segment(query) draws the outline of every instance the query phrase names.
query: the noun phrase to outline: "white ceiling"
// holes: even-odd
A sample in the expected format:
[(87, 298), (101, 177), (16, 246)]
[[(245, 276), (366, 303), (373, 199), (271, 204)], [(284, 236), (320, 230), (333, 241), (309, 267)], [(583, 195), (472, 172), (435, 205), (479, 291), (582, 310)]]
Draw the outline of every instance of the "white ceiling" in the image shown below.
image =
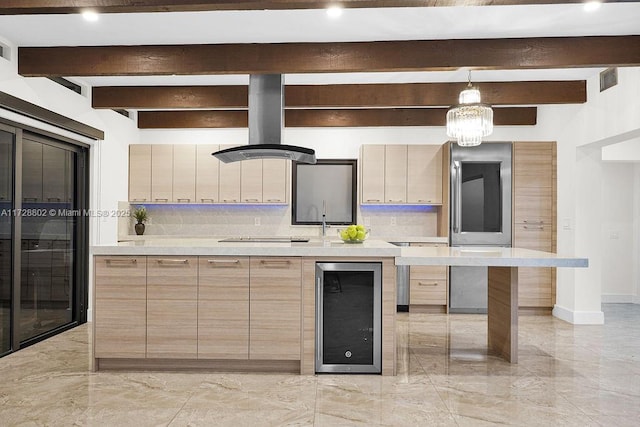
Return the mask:
[[(49, 46), (230, 43), (316, 42), (386, 40), (407, 40), (605, 35), (640, 35), (640, 2), (627, 3), (606, 3), (596, 12), (585, 12), (581, 4), (510, 6), (346, 9), (339, 19), (330, 19), (323, 10), (246, 11), (196, 12), (137, 14), (103, 14), (97, 22), (87, 22), (79, 15), (40, 15), (0, 16), (0, 36), (18, 46)], [(369, 73), (286, 75), (287, 84), (403, 82), (433, 82), (466, 81), (467, 69), (445, 72)], [(163, 85), (248, 84), (248, 76), (215, 76), (89, 77), (80, 79), (90, 85)], [(596, 73), (601, 69), (559, 69), (555, 70), (479, 70), (472, 73), (473, 81), (502, 81), (584, 79)]]

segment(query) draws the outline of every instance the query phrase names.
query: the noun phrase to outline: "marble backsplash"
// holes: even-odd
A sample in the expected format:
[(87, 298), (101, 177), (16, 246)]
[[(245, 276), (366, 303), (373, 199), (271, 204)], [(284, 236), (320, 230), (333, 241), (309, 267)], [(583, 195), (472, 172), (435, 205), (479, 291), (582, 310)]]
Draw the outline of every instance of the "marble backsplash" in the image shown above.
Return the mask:
[[(321, 236), (321, 226), (291, 225), (291, 205), (195, 205), (159, 204), (146, 206), (150, 219), (146, 224), (145, 236), (215, 237), (226, 236), (295, 236), (316, 237)], [(371, 230), (370, 237), (402, 237), (437, 236), (437, 216), (438, 208), (419, 206), (366, 206), (358, 209), (358, 222), (367, 226)], [(133, 218), (120, 218), (118, 229), (119, 240), (123, 240), (135, 235)], [(339, 226), (331, 226), (327, 232), (329, 236), (333, 236)], [(130, 205), (126, 202), (120, 202), (119, 209), (128, 209)]]

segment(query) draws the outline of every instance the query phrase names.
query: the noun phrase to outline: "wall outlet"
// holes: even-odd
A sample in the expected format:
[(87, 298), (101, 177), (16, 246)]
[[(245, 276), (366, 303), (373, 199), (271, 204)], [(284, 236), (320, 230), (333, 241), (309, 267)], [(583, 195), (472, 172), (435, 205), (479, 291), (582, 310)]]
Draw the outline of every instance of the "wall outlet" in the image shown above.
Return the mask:
[(261, 218), (259, 217), (255, 217), (254, 220), (254, 225), (256, 226), (260, 226), (261, 224)]
[(364, 226), (367, 227), (371, 225), (371, 218), (369, 217), (364, 217)]
[(572, 229), (571, 228), (571, 219), (569, 218), (564, 218), (563, 221), (563, 229), (568, 230)]
[(396, 217), (390, 217), (390, 225), (392, 226), (396, 226)]

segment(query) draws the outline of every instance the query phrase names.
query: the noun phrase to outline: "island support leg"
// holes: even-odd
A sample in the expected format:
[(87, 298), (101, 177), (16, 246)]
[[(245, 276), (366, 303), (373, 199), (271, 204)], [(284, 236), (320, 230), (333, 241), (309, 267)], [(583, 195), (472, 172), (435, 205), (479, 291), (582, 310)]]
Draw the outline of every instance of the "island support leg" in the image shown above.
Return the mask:
[(512, 363), (517, 363), (518, 357), (518, 267), (488, 267), (488, 347), (490, 351)]

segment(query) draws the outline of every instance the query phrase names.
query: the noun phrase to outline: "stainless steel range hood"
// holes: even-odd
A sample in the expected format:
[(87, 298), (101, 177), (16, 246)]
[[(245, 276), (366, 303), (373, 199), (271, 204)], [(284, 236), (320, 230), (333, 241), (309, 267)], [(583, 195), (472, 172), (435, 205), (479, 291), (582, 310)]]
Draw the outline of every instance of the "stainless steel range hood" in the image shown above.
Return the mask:
[(250, 75), (248, 107), (249, 144), (219, 151), (211, 154), (226, 163), (259, 158), (283, 158), (305, 163), (316, 164), (315, 150), (306, 148), (281, 144), (284, 116), (284, 88), (282, 74), (269, 74), (267, 75)]

